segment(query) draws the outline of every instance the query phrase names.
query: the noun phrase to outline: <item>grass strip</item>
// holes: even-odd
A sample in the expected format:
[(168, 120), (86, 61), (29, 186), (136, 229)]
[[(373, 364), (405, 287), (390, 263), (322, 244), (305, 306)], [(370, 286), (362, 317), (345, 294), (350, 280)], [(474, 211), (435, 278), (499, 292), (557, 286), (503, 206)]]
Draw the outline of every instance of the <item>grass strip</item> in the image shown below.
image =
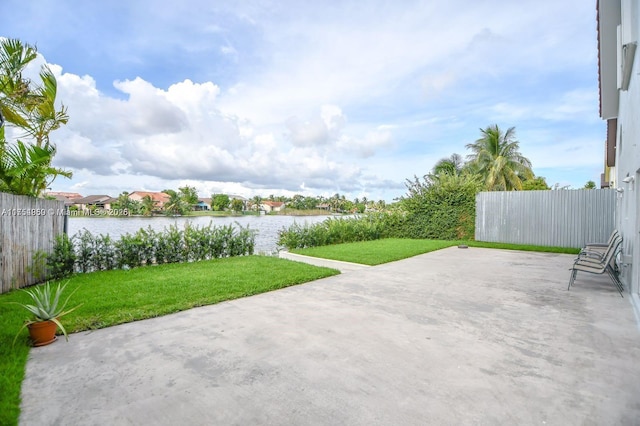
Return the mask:
[[(267, 256), (248, 256), (227, 258), (186, 264), (174, 264), (124, 270), (107, 271), (75, 275), (69, 279), (67, 294), (76, 289), (67, 307), (82, 303), (81, 307), (62, 319), (68, 333), (101, 328), (148, 318), (156, 317), (196, 307), (266, 292), (338, 274), (337, 270), (317, 267)], [(0, 296), (0, 425), (14, 425), (18, 424), (21, 385), (24, 378), (26, 361), (29, 351), (27, 330), (23, 331), (12, 347), (14, 337), (29, 315), (22, 307), (4, 302), (28, 302), (28, 295), (20, 291), (14, 291)], [(68, 344), (63, 341), (55, 344)]]
[(390, 238), (368, 241), (289, 250), (293, 253), (327, 259), (344, 261), (373, 266), (403, 259), (448, 247), (465, 244), (471, 247), (476, 247), (502, 249), (573, 254), (578, 253), (579, 249), (571, 248), (553, 247), (471, 241), (458, 241)]

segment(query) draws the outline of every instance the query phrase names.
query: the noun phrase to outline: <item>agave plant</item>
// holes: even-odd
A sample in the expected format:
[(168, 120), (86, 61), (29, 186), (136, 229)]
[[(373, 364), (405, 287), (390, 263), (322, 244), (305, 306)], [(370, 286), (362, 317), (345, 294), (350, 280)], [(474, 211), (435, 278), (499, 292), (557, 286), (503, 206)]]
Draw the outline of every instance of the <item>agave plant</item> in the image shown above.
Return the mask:
[(58, 284), (57, 288), (54, 290), (48, 281), (45, 285), (35, 287), (29, 290), (22, 290), (30, 296), (34, 304), (25, 304), (12, 302), (21, 306), (31, 313), (35, 318), (26, 321), (18, 332), (18, 334), (26, 327), (37, 322), (50, 321), (54, 322), (64, 335), (68, 342), (68, 336), (66, 330), (59, 320), (63, 316), (77, 309), (80, 305), (70, 309), (65, 310), (68, 302), (70, 298), (77, 289), (70, 294), (62, 304), (60, 301), (61, 297), (68, 283), (68, 282), (63, 285)]

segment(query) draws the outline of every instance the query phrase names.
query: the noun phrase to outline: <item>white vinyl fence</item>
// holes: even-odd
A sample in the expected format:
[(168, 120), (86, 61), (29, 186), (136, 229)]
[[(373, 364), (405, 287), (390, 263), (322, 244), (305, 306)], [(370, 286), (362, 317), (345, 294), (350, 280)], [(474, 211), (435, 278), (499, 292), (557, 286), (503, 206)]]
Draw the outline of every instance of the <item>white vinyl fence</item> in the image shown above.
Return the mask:
[(476, 214), (475, 239), (481, 241), (563, 247), (581, 247), (590, 242), (606, 242), (615, 226), (616, 210), (616, 191), (607, 189), (579, 190), (520, 191), (498, 192), (482, 192), (476, 195)]
[(50, 253), (53, 248), (56, 236), (64, 233), (64, 202), (14, 195), (0, 192), (0, 293), (4, 293), (12, 289), (21, 288), (38, 282), (39, 272), (35, 261), (37, 253)]

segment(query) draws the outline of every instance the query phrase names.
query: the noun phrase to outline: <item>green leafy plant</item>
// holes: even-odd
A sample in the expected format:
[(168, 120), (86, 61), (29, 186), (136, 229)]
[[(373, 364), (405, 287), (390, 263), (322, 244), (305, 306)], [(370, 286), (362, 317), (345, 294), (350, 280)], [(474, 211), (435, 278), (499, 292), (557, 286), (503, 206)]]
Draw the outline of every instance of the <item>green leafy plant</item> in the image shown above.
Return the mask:
[(34, 304), (25, 304), (17, 302), (9, 302), (19, 305), (33, 315), (34, 319), (27, 320), (20, 329), (14, 339), (14, 343), (21, 331), (30, 325), (38, 322), (49, 321), (54, 322), (64, 335), (68, 342), (68, 336), (66, 330), (59, 320), (62, 317), (77, 309), (80, 305), (70, 309), (65, 309), (68, 303), (70, 298), (77, 289), (70, 294), (63, 303), (59, 302), (68, 282), (62, 286), (60, 283), (54, 291), (51, 285), (48, 281), (45, 285), (35, 287), (29, 290), (22, 290), (30, 296)]
[(47, 255), (47, 267), (53, 279), (60, 279), (72, 275), (74, 271), (74, 267), (76, 260), (73, 241), (69, 238), (67, 234), (63, 234), (56, 236), (52, 254)]

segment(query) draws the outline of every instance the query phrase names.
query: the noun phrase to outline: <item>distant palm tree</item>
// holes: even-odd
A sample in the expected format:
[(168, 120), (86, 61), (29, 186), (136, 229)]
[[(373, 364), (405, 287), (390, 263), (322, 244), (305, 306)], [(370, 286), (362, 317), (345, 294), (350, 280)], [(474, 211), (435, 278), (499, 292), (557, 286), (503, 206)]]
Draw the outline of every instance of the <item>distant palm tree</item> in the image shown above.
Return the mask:
[(509, 128), (505, 133), (495, 124), (489, 126), (485, 129), (480, 129), (483, 136), (473, 143), (465, 145), (474, 152), (468, 156), (472, 169), (482, 176), (487, 190), (492, 191), (522, 190), (522, 179), (532, 179), (534, 175), (531, 169), (531, 162), (519, 152), (519, 143), (515, 137), (515, 127)]
[(257, 211), (261, 210), (260, 206), (262, 202), (262, 197), (258, 195), (257, 195), (252, 198), (253, 208)]
[(181, 194), (173, 190), (165, 190), (163, 192), (169, 195), (169, 200), (164, 204), (164, 208), (165, 212), (169, 215), (180, 215), (185, 214), (187, 210), (187, 206), (182, 197)]
[(453, 175), (457, 175), (461, 173), (464, 166), (464, 162), (462, 156), (454, 152), (450, 157), (441, 159), (437, 162), (432, 171), (432, 175), (439, 176), (443, 174)]
[(142, 198), (141, 207), (141, 211), (144, 216), (152, 216), (155, 208), (155, 202), (151, 196), (150, 195), (146, 195)]

